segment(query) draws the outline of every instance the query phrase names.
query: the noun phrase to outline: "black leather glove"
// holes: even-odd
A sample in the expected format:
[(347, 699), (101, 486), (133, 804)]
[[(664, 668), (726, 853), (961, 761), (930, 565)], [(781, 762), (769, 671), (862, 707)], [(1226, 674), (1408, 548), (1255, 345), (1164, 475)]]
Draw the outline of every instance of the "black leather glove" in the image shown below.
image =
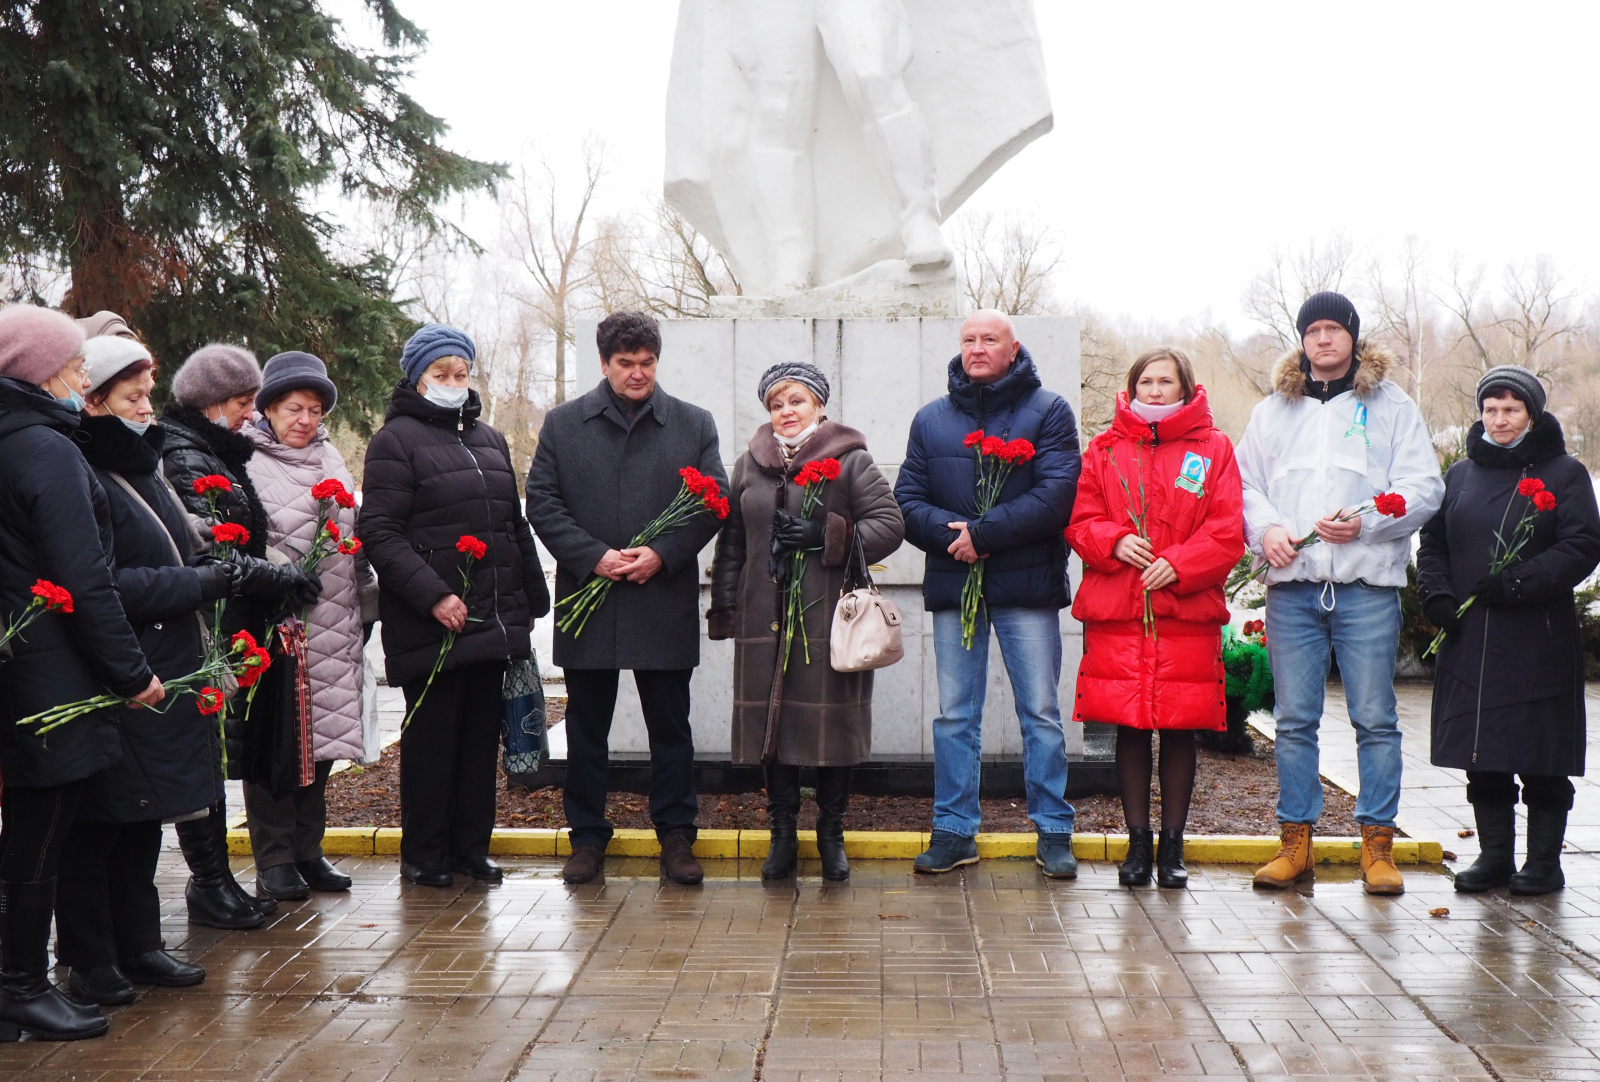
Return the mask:
[(232, 565), (223, 562), (205, 561), (194, 568), (200, 584), (202, 602), (211, 602), (227, 598), (233, 595), (235, 578)]
[(280, 602), (295, 590), (306, 578), (296, 567), (273, 564), (265, 560), (235, 552), (228, 557), (236, 573), (235, 595)]
[(1459, 634), (1462, 620), (1456, 615), (1461, 603), (1451, 595), (1445, 594), (1428, 598), (1423, 604), (1423, 611), (1429, 622), (1449, 635)]
[(800, 518), (790, 514), (780, 507), (774, 512), (773, 535), (790, 551), (807, 551), (820, 550), (824, 544), (825, 523), (821, 520)]
[(1508, 600), (1502, 573), (1482, 576), (1474, 586), (1472, 593), (1477, 598), (1479, 603), (1495, 606), (1504, 606)]
[(303, 605), (308, 606), (315, 604), (319, 599), (323, 589), (322, 581), (318, 572), (312, 571), (309, 575), (301, 572), (297, 569), (293, 569), (300, 578), (295, 584), (294, 589), (295, 598)]

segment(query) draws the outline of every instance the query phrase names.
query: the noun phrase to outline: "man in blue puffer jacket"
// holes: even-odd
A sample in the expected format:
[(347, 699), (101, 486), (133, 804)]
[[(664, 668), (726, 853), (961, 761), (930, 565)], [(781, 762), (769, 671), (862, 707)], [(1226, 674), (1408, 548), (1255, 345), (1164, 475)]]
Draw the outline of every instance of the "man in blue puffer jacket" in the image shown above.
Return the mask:
[[(915, 417), (895, 493), (905, 518), (907, 539), (927, 554), (923, 592), (926, 610), (932, 612), (941, 712), (934, 722), (935, 808), (931, 846), (914, 861), (917, 872), (943, 872), (978, 861), (975, 839), (980, 823), (981, 728), (991, 625), (996, 633), (1015, 695), (1024, 748), (1024, 769), (1028, 811), (1039, 834), (1035, 857), (1047, 876), (1072, 879), (1077, 873), (1070, 843), (1075, 811), (1065, 799), (1067, 763), (1058, 697), (1062, 652), (1058, 612), (1070, 602), (1063, 531), (1071, 516), (1081, 464), (1076, 424), (1071, 407), (1061, 396), (1043, 389), (1029, 353), (1017, 342), (1011, 320), (1001, 312), (985, 309), (970, 316), (961, 328), (961, 355), (949, 363), (949, 395), (923, 407)], [(1008, 440), (1027, 439), (1036, 455), (1012, 471), (994, 508), (976, 514), (977, 451), (965, 444), (967, 435), (975, 430)], [(970, 649), (962, 647), (961, 597), (971, 564), (987, 560), (975, 638)]]

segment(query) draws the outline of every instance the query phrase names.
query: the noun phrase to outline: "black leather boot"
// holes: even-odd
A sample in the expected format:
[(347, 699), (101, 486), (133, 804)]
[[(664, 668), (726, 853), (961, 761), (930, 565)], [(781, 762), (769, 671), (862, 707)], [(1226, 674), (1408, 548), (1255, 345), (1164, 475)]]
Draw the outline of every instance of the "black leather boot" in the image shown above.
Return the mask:
[(780, 880), (794, 876), (797, 862), (797, 820), (801, 800), (799, 767), (787, 764), (774, 763), (766, 767), (767, 810), (770, 824), (770, 842), (769, 853), (762, 867), (761, 874), (763, 880)]
[(1509, 881), (1510, 893), (1514, 895), (1538, 895), (1547, 894), (1563, 888), (1565, 883), (1560, 857), (1568, 816), (1568, 809), (1529, 805), (1527, 809), (1528, 821), (1528, 857), (1522, 869), (1511, 876)]
[(840, 882), (848, 880), (850, 869), (844, 846), (844, 819), (849, 807), (851, 770), (850, 766), (818, 767), (817, 809), (817, 845), (822, 865), (822, 876), (825, 881)]
[(1516, 869), (1514, 853), (1515, 821), (1515, 797), (1508, 800), (1481, 801), (1472, 805), (1481, 850), (1478, 858), (1469, 866), (1457, 872), (1454, 881), (1454, 890), (1464, 893), (1478, 893), (1509, 884)]
[(210, 814), (199, 819), (176, 823), (175, 828), (180, 846), (192, 874), (185, 891), (189, 921), (193, 923), (226, 930), (254, 929), (265, 923), (266, 913), (251, 900), (233, 878), (228, 860), (225, 813), (221, 807), (213, 807)]
[(42, 1040), (64, 1041), (98, 1037), (108, 1032), (109, 1024), (97, 1005), (78, 1005), (59, 992), (48, 979), (47, 947), (54, 907), (55, 885), (54, 879), (29, 883), (0, 882), (0, 1042), (16, 1041), (23, 1032)]
[(1163, 829), (1160, 833), (1156, 861), (1156, 879), (1159, 887), (1170, 889), (1186, 889), (1188, 881), (1188, 873), (1183, 861), (1183, 829)]
[(1120, 866), (1118, 876), (1120, 885), (1131, 887), (1147, 886), (1151, 879), (1154, 857), (1153, 845), (1154, 835), (1152, 830), (1129, 828), (1129, 847), (1126, 859)]

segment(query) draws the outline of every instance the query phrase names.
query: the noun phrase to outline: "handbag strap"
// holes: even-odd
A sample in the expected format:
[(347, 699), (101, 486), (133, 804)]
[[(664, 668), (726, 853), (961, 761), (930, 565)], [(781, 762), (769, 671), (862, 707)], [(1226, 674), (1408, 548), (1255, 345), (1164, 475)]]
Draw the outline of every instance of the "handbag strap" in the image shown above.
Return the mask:
[(157, 525), (161, 535), (167, 542), (179, 566), (184, 566), (186, 562), (175, 541), (172, 537), (165, 522), (143, 497), (122, 474), (112, 471), (107, 471), (109, 476), (144, 510)]
[(846, 562), (846, 571), (841, 595), (855, 589), (876, 589), (864, 553), (864, 548), (859, 527), (853, 523), (851, 549)]

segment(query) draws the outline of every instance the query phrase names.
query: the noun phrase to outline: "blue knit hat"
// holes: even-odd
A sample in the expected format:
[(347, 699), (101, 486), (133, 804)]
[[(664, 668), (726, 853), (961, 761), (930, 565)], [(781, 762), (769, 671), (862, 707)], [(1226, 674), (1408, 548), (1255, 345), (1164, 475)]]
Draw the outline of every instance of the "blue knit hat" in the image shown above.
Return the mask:
[(256, 409), (262, 412), (280, 398), (296, 390), (306, 390), (316, 394), (323, 401), (324, 413), (331, 413), (337, 402), (337, 389), (328, 377), (325, 363), (314, 355), (299, 351), (289, 351), (272, 356), (262, 369), (261, 386), (256, 397)]
[(423, 326), (412, 335), (404, 348), (400, 361), (409, 382), (414, 386), (431, 363), (444, 357), (459, 356), (468, 362), (469, 372), (475, 370), (476, 349), (472, 339), (462, 331), (444, 324), (431, 323)]

